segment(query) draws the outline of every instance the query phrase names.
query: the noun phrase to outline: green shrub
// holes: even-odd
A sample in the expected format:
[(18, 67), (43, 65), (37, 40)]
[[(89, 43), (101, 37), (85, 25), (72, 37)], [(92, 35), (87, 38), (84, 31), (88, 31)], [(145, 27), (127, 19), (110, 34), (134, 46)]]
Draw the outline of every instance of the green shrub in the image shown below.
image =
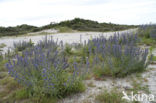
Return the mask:
[(96, 101), (98, 101), (98, 103), (130, 103), (127, 101), (122, 99), (123, 94), (121, 94), (123, 93), (115, 89), (110, 90), (112, 91), (104, 90), (105, 91), (100, 94), (96, 96)]
[(153, 56), (152, 59), (154, 61), (156, 61), (156, 56)]
[(0, 72), (5, 71), (7, 71), (5, 65), (6, 62), (7, 64), (8, 60), (1, 60), (0, 63)]
[(156, 40), (155, 39), (147, 38), (143, 38), (145, 37), (141, 38), (140, 42), (138, 43), (141, 43), (143, 46), (145, 44), (149, 46), (155, 46), (156, 42)]
[(70, 45), (66, 44), (64, 52), (65, 55), (68, 56), (73, 54), (72, 47)]

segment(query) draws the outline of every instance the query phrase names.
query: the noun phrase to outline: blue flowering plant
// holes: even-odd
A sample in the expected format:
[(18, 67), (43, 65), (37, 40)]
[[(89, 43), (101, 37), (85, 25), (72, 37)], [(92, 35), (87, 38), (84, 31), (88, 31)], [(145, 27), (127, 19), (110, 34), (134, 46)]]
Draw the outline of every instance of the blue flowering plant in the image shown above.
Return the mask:
[(95, 38), (89, 41), (87, 45), (88, 45), (88, 51), (90, 63), (92, 65), (95, 77), (107, 76), (122, 77), (132, 73), (144, 71), (148, 63), (146, 63), (146, 61), (148, 54), (148, 49), (143, 49), (139, 47), (137, 47), (137, 44), (136, 44), (138, 40), (137, 34), (131, 34), (131, 35), (124, 36), (126, 35), (117, 35), (113, 36), (108, 39), (102, 36), (99, 38)]
[(75, 61), (72, 65), (68, 63), (68, 58), (64, 56), (62, 52), (58, 51), (59, 45), (58, 47), (57, 42), (52, 39), (48, 40), (43, 39), (45, 40), (44, 41), (40, 41), (35, 47), (30, 49), (22, 52), (22, 56), (18, 55), (15, 56), (17, 57), (13, 59), (15, 60), (10, 60), (6, 65), (7, 68), (10, 75), (19, 83), (25, 87), (30, 91), (32, 96), (40, 96), (38, 95), (45, 96), (52, 96), (61, 98), (76, 92), (81, 92), (85, 90), (85, 87), (82, 81), (82, 74), (79, 69), (78, 65)]

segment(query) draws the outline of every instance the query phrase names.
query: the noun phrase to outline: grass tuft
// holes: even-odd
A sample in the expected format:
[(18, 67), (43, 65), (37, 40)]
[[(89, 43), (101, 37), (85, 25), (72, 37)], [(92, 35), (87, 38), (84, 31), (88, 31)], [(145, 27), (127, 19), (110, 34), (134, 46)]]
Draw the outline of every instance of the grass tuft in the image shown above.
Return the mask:
[(127, 101), (122, 99), (123, 94), (119, 91), (116, 89), (112, 89), (111, 91), (105, 90), (101, 93), (98, 95), (97, 95), (95, 100), (99, 103), (129, 103)]

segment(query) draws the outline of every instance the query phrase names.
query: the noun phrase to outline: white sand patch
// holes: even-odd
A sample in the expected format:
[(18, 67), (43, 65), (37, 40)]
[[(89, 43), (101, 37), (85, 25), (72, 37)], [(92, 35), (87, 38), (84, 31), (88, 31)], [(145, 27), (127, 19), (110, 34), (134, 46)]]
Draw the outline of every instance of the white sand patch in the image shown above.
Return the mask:
[[(81, 42), (87, 41), (92, 38), (99, 37), (101, 35), (105, 36), (107, 38), (115, 34), (115, 32), (108, 32), (104, 33), (100, 32), (77, 32), (75, 33), (60, 33), (52, 34), (48, 34), (49, 39), (51, 35), (52, 37), (53, 35), (53, 39), (56, 40), (58, 39), (58, 41), (63, 41), (63, 43), (80, 43), (80, 35), (81, 37)], [(16, 36), (12, 37), (4, 37), (0, 38), (0, 44), (3, 43), (7, 46), (3, 48), (2, 47), (3, 53), (6, 53), (8, 49), (13, 47), (13, 43), (15, 42), (24, 41), (29, 41), (31, 39), (34, 44), (35, 42), (35, 44), (41, 40), (45, 37), (45, 35), (41, 35), (29, 36), (23, 35), (25, 36), (14, 37)], [(120, 35), (121, 34), (129, 32), (128, 33), (134, 32), (138, 29), (128, 29), (130, 30), (119, 31)]]

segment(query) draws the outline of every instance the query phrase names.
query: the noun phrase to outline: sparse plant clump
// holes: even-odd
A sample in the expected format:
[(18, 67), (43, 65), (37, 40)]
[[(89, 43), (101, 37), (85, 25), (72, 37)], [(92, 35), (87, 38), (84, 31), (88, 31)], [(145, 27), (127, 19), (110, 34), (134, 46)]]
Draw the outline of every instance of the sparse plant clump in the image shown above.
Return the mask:
[(33, 46), (34, 45), (31, 40), (30, 38), (29, 42), (23, 41), (19, 41), (21, 42), (14, 43), (14, 46), (15, 50), (20, 51), (22, 51), (26, 49), (27, 48), (29, 48)]
[(153, 56), (152, 59), (154, 61), (156, 61), (156, 56)]
[(112, 91), (104, 90), (105, 91), (100, 94), (96, 96), (96, 101), (99, 103), (129, 103), (129, 102), (123, 99), (122, 100), (123, 95), (122, 92), (119, 91), (115, 89), (110, 90)]
[[(57, 51), (56, 50), (58, 47), (58, 41), (55, 42), (52, 37), (53, 36), (49, 37), (49, 40), (47, 35), (46, 34), (45, 38), (44, 38), (38, 42), (36, 46), (33, 48), (38, 47), (43, 50), (46, 50), (51, 48), (53, 51)], [(62, 41), (60, 44), (62, 45)]]
[(4, 61), (3, 60), (3, 56), (1, 52), (0, 53), (0, 62)]
[(2, 72), (6, 71), (5, 67), (5, 63), (9, 62), (8, 61), (5, 57), (4, 59), (4, 55), (0, 53), (0, 72)]
[(7, 44), (1, 43), (0, 46), (0, 48), (4, 48), (6, 45)]
[(156, 46), (152, 44), (156, 44), (156, 25), (154, 24), (150, 24), (148, 25), (143, 25), (139, 27), (138, 32), (139, 37), (141, 37), (141, 44), (145, 44), (151, 46)]
[(139, 36), (146, 38), (150, 38), (155, 39), (156, 37), (156, 25), (152, 24), (148, 24), (150, 25), (144, 25), (140, 26), (139, 31), (138, 29)]

